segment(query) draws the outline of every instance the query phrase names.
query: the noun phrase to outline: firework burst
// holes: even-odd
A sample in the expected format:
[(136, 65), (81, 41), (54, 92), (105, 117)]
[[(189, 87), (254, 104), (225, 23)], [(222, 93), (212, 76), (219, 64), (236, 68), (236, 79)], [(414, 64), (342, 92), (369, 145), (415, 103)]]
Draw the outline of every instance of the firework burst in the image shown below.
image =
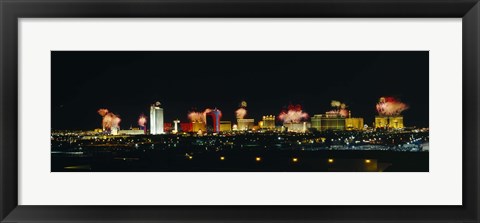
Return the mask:
[(101, 114), (102, 118), (102, 126), (104, 130), (109, 130), (113, 128), (115, 128), (119, 129), (119, 125), (121, 121), (120, 117), (111, 112), (107, 109), (102, 108), (97, 111), (100, 116)]
[(341, 102), (336, 100), (332, 100), (331, 105), (334, 109), (329, 112), (333, 113), (337, 113), (336, 114), (342, 117), (347, 117), (349, 113), (349, 109), (348, 111), (347, 106), (345, 103), (341, 103)]
[(379, 115), (384, 116), (393, 116), (400, 115), (401, 113), (409, 108), (410, 107), (406, 104), (393, 97), (381, 97), (378, 102), (376, 106), (377, 111)]
[(138, 121), (138, 125), (142, 127), (146, 127), (145, 126), (147, 122), (147, 117), (143, 114), (142, 113), (139, 117)]
[(309, 115), (307, 113), (303, 112), (302, 107), (301, 105), (289, 105), (288, 109), (284, 110), (279, 114), (278, 119), (284, 122), (285, 123), (298, 123), (302, 121), (303, 120), (308, 119)]

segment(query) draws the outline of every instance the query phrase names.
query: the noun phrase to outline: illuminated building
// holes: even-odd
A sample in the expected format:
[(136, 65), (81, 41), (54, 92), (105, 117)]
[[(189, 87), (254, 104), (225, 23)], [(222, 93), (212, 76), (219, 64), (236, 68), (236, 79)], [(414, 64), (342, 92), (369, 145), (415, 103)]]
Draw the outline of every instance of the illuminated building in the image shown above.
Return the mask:
[(220, 132), (220, 119), (222, 115), (220, 111), (221, 110), (215, 109), (206, 114), (206, 128), (208, 132), (216, 132), (216, 133)]
[(254, 124), (254, 119), (237, 119), (237, 124), (238, 122), (237, 129), (238, 130), (244, 131), (247, 130), (251, 130), (253, 128)]
[(318, 131), (329, 130), (345, 130), (345, 127), (346, 123), (345, 118), (342, 117), (337, 114), (339, 113), (327, 112), (325, 116), (320, 114), (314, 115), (311, 119), (311, 127), (317, 129)]
[(206, 131), (206, 126), (204, 122), (192, 122), (192, 132), (197, 132), (202, 131), (202, 132)]
[(314, 128), (319, 131), (321, 130), (321, 121), (322, 115), (320, 114), (318, 114), (311, 117), (311, 127)]
[(321, 125), (321, 129), (324, 130), (344, 130), (345, 128), (345, 118), (339, 117), (335, 118), (328, 118), (322, 119)]
[(263, 116), (262, 122), (263, 120), (263, 124), (262, 128), (269, 129), (274, 129), (275, 127), (275, 116), (273, 115), (269, 115), (267, 116)]
[(403, 129), (404, 127), (403, 120), (403, 116), (376, 116), (375, 119), (375, 128), (378, 129)]
[(352, 118), (350, 117), (345, 119), (345, 124), (346, 130), (362, 130), (364, 127), (364, 122), (363, 118)]
[(389, 128), (394, 129), (402, 129), (404, 128), (403, 121), (403, 116), (393, 116), (389, 117)]
[(299, 123), (284, 123), (283, 125), (287, 130), (289, 132), (293, 132), (302, 133), (306, 132), (307, 129), (311, 127), (311, 124), (306, 122), (303, 122)]
[(335, 118), (339, 117), (339, 113), (336, 111), (329, 111), (325, 113), (325, 117), (328, 118)]
[(178, 120), (174, 120), (174, 128), (172, 132), (175, 133), (177, 133), (179, 130), (178, 126), (180, 122), (180, 120), (176, 119)]
[(182, 132), (192, 132), (193, 130), (193, 124), (189, 122), (190, 123), (180, 123), (180, 128)]
[(160, 102), (156, 102), (155, 104), (151, 105), (150, 110), (150, 134), (155, 135), (160, 134), (164, 134), (164, 123), (163, 108), (160, 108)]
[(119, 129), (118, 127), (111, 127), (111, 129), (110, 134), (113, 135), (118, 135)]
[(384, 116), (376, 116), (375, 119), (375, 128), (378, 129), (386, 129), (388, 126), (388, 117)]
[(232, 131), (232, 125), (230, 121), (220, 121), (220, 130), (221, 132), (225, 132)]
[(140, 129), (131, 129), (127, 130), (120, 130), (118, 131), (118, 135), (143, 135), (145, 133), (144, 130)]
[(350, 111), (347, 118), (343, 117), (336, 111), (330, 111), (325, 113), (325, 115), (320, 114), (314, 115), (311, 119), (311, 127), (319, 131), (328, 130), (362, 130), (364, 127), (364, 122), (363, 118), (352, 118)]
[(164, 123), (164, 132), (170, 132), (172, 129), (172, 123)]

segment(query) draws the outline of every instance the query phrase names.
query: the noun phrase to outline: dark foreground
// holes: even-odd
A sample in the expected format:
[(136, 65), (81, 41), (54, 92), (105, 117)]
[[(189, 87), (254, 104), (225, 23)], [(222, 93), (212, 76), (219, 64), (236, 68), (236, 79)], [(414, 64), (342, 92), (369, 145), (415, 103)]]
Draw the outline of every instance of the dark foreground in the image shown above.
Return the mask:
[(258, 151), (221, 151), (217, 152), (211, 151), (193, 154), (168, 151), (156, 151), (110, 152), (98, 152), (92, 155), (86, 156), (75, 154), (52, 154), (51, 172), (429, 172), (429, 152), (373, 151), (342, 151), (334, 150), (312, 151), (295, 151), (289, 150), (283, 151), (261, 150)]

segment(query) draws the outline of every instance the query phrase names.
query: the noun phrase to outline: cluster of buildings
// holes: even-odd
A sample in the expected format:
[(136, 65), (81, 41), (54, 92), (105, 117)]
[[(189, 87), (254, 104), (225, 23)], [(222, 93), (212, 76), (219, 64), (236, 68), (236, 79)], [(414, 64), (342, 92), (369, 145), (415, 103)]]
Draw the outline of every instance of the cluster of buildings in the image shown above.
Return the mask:
[[(299, 121), (284, 122), (280, 125), (277, 125), (276, 115), (264, 115), (261, 120), (256, 123), (254, 119), (237, 117), (236, 122), (221, 120), (222, 114), (219, 109), (212, 109), (204, 113), (204, 119), (187, 122), (183, 122), (174, 119), (172, 123), (164, 123), (164, 111), (159, 101), (150, 106), (149, 134), (154, 135), (169, 133), (187, 132), (200, 133), (214, 133), (236, 131), (270, 131), (293, 132), (302, 133), (310, 131), (343, 130), (352, 130), (357, 131), (369, 129), (369, 127), (364, 123), (364, 119), (359, 117), (352, 117), (349, 110), (348, 115), (337, 110), (329, 111), (324, 114), (316, 114), (305, 120)], [(380, 115), (376, 116), (372, 127), (376, 130), (393, 130), (404, 129), (403, 116), (398, 114), (394, 115)], [(114, 135), (140, 135), (147, 134), (147, 126), (143, 125), (138, 128), (132, 128), (125, 130), (116, 129), (107, 133)], [(105, 132), (105, 129), (96, 129), (95, 132)]]
[(361, 130), (365, 129), (364, 122), (363, 118), (351, 117), (350, 111), (348, 117), (341, 117), (338, 113), (332, 112), (327, 112), (324, 114), (320, 114), (314, 115), (311, 119), (311, 127), (319, 131), (330, 130)]
[(403, 116), (398, 115), (396, 116), (376, 116), (375, 119), (375, 126), (376, 128), (387, 129), (403, 129), (404, 127), (403, 120)]
[[(307, 120), (298, 122), (283, 123), (277, 126), (276, 115), (265, 115), (259, 122), (255, 123), (255, 120), (250, 118), (237, 118), (235, 124), (230, 121), (221, 120), (221, 113), (218, 109), (214, 109), (205, 114), (205, 121), (200, 121), (180, 122), (180, 120), (174, 120), (173, 123), (164, 123), (164, 111), (159, 102), (150, 105), (149, 133), (155, 135), (167, 133), (190, 132), (198, 133), (213, 132), (213, 133), (235, 131), (257, 131), (261, 130), (266, 131), (278, 131), (297, 132), (301, 133), (311, 131), (342, 130), (364, 130), (369, 127), (365, 124), (363, 118), (357, 117), (352, 117), (349, 111), (347, 117), (341, 116), (338, 112), (330, 111), (323, 114), (315, 114)], [(395, 116), (376, 116), (373, 128), (377, 130), (389, 130), (404, 129), (403, 116), (397, 115)], [(147, 133), (146, 129), (119, 130), (117, 134), (124, 134), (131, 135)]]

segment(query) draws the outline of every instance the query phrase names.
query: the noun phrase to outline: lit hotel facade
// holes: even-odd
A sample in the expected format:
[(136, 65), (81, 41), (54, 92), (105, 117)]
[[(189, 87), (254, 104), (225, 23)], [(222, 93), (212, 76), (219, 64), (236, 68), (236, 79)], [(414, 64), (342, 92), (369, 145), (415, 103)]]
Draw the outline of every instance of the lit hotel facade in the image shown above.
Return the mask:
[(164, 119), (163, 108), (160, 107), (160, 102), (156, 102), (155, 104), (151, 105), (150, 110), (150, 134), (154, 135), (163, 134), (164, 134)]
[(378, 129), (404, 129), (403, 116), (376, 116), (375, 119), (375, 128)]

